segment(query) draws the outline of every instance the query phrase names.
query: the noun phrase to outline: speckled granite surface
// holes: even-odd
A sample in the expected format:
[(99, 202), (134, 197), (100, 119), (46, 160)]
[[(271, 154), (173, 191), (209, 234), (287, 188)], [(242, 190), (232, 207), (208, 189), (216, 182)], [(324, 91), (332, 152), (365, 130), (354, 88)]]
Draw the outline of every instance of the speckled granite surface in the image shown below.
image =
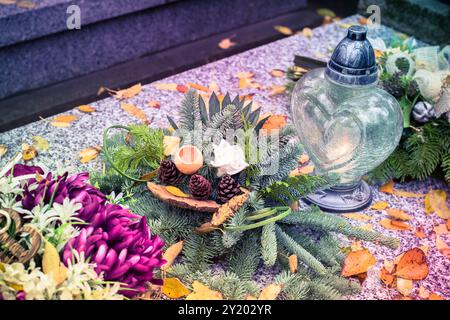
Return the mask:
[[(217, 82), (223, 92), (229, 91), (234, 94), (246, 94), (255, 93), (254, 98), (262, 107), (264, 112), (289, 114), (289, 100), (287, 95), (270, 96), (270, 89), (253, 89), (239, 90), (237, 73), (243, 71), (253, 71), (255, 81), (266, 86), (283, 84), (285, 79), (272, 77), (269, 72), (274, 68), (285, 69), (292, 64), (294, 53), (326, 60), (332, 49), (345, 34), (345, 29), (335, 23), (314, 29), (314, 37), (308, 38), (298, 35), (287, 38), (159, 81), (161, 83), (172, 83), (183, 84), (190, 82), (206, 85), (213, 81)], [(422, 226), (428, 236), (423, 239), (416, 238), (413, 231), (394, 231), (386, 230), (378, 224), (379, 220), (386, 217), (386, 213), (382, 211), (367, 210), (363, 212), (374, 217), (370, 222), (375, 230), (400, 239), (401, 247), (394, 251), (371, 243), (363, 243), (377, 258), (377, 266), (372, 268), (363, 286), (363, 292), (349, 299), (390, 299), (398, 294), (395, 289), (388, 289), (382, 285), (378, 277), (380, 267), (385, 259), (391, 260), (401, 253), (413, 247), (425, 245), (429, 246), (428, 257), (430, 273), (426, 279), (415, 283), (415, 294), (420, 285), (437, 294), (450, 299), (450, 260), (438, 252), (435, 245), (434, 226), (446, 222), (436, 216), (423, 214), (423, 198), (405, 198), (378, 192), (378, 188), (373, 188), (374, 200), (383, 200), (389, 202), (392, 207), (399, 208), (413, 215), (410, 225), (414, 227)], [(98, 111), (92, 114), (83, 114), (75, 109), (69, 113), (80, 117), (70, 128), (56, 128), (50, 125), (50, 119), (44, 120), (0, 134), (0, 143), (8, 145), (10, 156), (19, 149), (22, 142), (31, 142), (32, 137), (38, 135), (50, 140), (50, 150), (38, 156), (38, 160), (53, 168), (59, 165), (72, 165), (78, 170), (87, 170), (101, 167), (98, 160), (84, 165), (80, 164), (77, 158), (79, 151), (86, 147), (100, 145), (103, 129), (111, 124), (137, 122), (137, 120), (122, 111), (117, 100), (109, 98), (91, 104)], [(154, 127), (167, 125), (166, 114), (176, 116), (178, 106), (183, 97), (180, 92), (159, 90), (150, 85), (143, 86), (143, 92), (128, 101), (144, 110), (152, 122)], [(442, 182), (431, 180), (424, 182), (414, 182), (396, 185), (397, 188), (425, 194), (430, 188), (441, 188), (450, 191)], [(270, 282), (275, 271), (261, 267), (256, 278), (262, 284)], [(161, 105), (160, 109), (147, 107), (147, 102), (157, 100)], [(383, 27), (380, 31), (382, 36), (388, 37), (393, 31)], [(345, 23), (356, 21), (355, 16), (341, 22)], [(445, 241), (450, 242), (450, 234), (442, 236)], [(354, 224), (363, 224), (354, 220)]]

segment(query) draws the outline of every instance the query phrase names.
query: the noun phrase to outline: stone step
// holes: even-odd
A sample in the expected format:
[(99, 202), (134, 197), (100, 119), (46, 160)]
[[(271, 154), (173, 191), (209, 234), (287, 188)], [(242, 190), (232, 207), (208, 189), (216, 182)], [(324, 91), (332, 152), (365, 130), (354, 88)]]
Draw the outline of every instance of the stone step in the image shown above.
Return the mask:
[[(0, 5), (0, 99), (112, 67), (121, 63), (219, 33), (237, 28), (305, 7), (307, 0), (226, 0), (179, 0), (175, 1), (153, 0), (107, 0), (97, 1), (79, 0), (75, 1), (63, 0), (35, 0), (36, 8), (25, 10), (12, 5)], [(78, 4), (81, 9), (81, 30), (67, 30), (66, 24), (68, 4)]]

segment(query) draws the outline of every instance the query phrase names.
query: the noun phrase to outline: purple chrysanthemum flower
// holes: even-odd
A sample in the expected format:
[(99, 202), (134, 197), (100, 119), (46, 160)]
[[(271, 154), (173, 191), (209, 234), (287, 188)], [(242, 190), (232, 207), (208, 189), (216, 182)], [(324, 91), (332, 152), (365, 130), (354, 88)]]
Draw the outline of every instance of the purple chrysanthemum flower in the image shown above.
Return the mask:
[(96, 265), (95, 269), (97, 273), (103, 272), (104, 279), (108, 281), (117, 281), (125, 284), (130, 290), (124, 290), (120, 293), (130, 297), (146, 291), (146, 282), (161, 284), (161, 280), (153, 278), (153, 270), (163, 265), (165, 261), (162, 258), (163, 240), (157, 236), (151, 236), (145, 218), (131, 213), (127, 210), (117, 205), (107, 204), (92, 219), (89, 226), (81, 230), (80, 234), (67, 243), (63, 252), (63, 261), (67, 264), (72, 258), (72, 250), (83, 252), (86, 258), (90, 258)]
[[(54, 178), (50, 172), (38, 182), (34, 178), (29, 180), (24, 190), (24, 195), (22, 199), (22, 204), (25, 209), (31, 210), (41, 203), (48, 204), (53, 196), (53, 202), (62, 204), (66, 197), (82, 205), (78, 213), (78, 217), (85, 221), (90, 221), (94, 216), (106, 202), (106, 197), (98, 190), (87, 183), (89, 177), (89, 173), (81, 173), (70, 176), (66, 173), (64, 175)], [(16, 165), (14, 169), (14, 176), (18, 176), (36, 173), (43, 174), (43, 170), (38, 167), (31, 167), (24, 165)], [(29, 188), (29, 185), (37, 182), (36, 188)]]
[(16, 294), (16, 300), (20, 300), (21, 301), (26, 300), (26, 293), (23, 291), (18, 291)]

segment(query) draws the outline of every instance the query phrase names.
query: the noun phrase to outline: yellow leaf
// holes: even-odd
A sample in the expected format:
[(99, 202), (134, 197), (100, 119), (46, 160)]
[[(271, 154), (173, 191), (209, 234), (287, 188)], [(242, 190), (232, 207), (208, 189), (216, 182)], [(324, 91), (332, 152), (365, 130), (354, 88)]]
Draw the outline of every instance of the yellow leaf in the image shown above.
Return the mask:
[(289, 268), (291, 273), (297, 273), (298, 269), (298, 259), (296, 254), (289, 256), (288, 261), (289, 259)]
[(96, 111), (96, 109), (88, 105), (82, 105), (76, 108), (81, 112), (86, 113), (92, 113)]
[(241, 71), (236, 74), (236, 77), (240, 79), (243, 78), (253, 78), (254, 76), (254, 74), (252, 72), (248, 71)]
[(193, 290), (193, 292), (189, 294), (186, 298), (186, 300), (223, 300), (222, 294), (220, 292), (212, 290), (198, 281), (194, 281), (192, 284)]
[(375, 203), (370, 207), (370, 209), (377, 210), (383, 210), (390, 206), (389, 205), (387, 202), (383, 201), (379, 201)]
[(22, 144), (22, 159), (25, 161), (29, 161), (34, 159), (38, 154), (38, 152), (34, 146), (31, 146), (27, 144)]
[(443, 241), (440, 235), (436, 235), (436, 247), (440, 252), (443, 255), (449, 259), (450, 259), (450, 248), (444, 240)]
[(8, 149), (6, 145), (0, 144), (0, 160), (8, 151)]
[(164, 155), (167, 156), (173, 155), (178, 149), (181, 140), (180, 137), (172, 136), (164, 136), (163, 140), (164, 150)]
[(63, 122), (56, 122), (54, 121), (50, 123), (53, 126), (59, 128), (66, 128), (71, 126), (71, 123)]
[(58, 251), (56, 249), (50, 242), (46, 241), (45, 244), (44, 252), (42, 260), (42, 269), (45, 275), (51, 275), (56, 285), (60, 284), (66, 280), (68, 271), (66, 267), (63, 265), (61, 263)]
[(245, 89), (249, 87), (251, 87), (253, 80), (250, 78), (240, 78), (239, 81), (239, 89)]
[(283, 288), (281, 284), (270, 284), (265, 287), (262, 290), (258, 298), (258, 300), (275, 300), (278, 296)]
[(33, 142), (33, 146), (36, 147), (37, 150), (42, 151), (47, 151), (49, 148), (49, 141), (44, 138), (40, 136), (36, 136), (32, 137)]
[(404, 221), (408, 221), (412, 219), (412, 217), (405, 212), (399, 209), (395, 208), (388, 208), (386, 211), (389, 216), (395, 219)]
[(97, 158), (98, 155), (101, 150), (100, 147), (88, 147), (80, 151), (79, 156), (78, 154), (81, 163), (87, 163)]
[(129, 99), (135, 96), (141, 92), (142, 88), (141, 84), (139, 83), (129, 88), (121, 90), (119, 90), (114, 93), (114, 97), (117, 99), (121, 100), (125, 99)]
[(418, 296), (422, 299), (428, 299), (430, 295), (430, 293), (425, 287), (421, 286), (420, 285), (419, 290)]
[(147, 117), (146, 113), (142, 110), (134, 105), (125, 103), (121, 103), (121, 107), (124, 111), (145, 123), (149, 123), (149, 119)]
[(163, 282), (162, 291), (163, 294), (170, 298), (174, 299), (178, 299), (183, 297), (189, 294), (190, 292), (178, 278), (165, 278)]
[(175, 83), (155, 83), (157, 84), (152, 84), (152, 86), (159, 90), (177, 91), (177, 88), (179, 86)]
[(163, 255), (163, 259), (167, 261), (166, 262), (161, 268), (162, 270), (166, 270), (170, 268), (173, 264), (175, 260), (181, 252), (183, 248), (184, 242), (185, 241), (179, 241), (168, 248)]
[(275, 77), (284, 77), (285, 75), (285, 71), (284, 71), (280, 69), (274, 69), (270, 71), (270, 74)]
[(404, 296), (410, 296), (413, 290), (413, 281), (411, 280), (405, 279), (398, 277), (397, 278), (397, 286), (396, 286), (399, 293), (400, 293)]
[(283, 34), (284, 35), (288, 35), (288, 36), (293, 34), (294, 33), (291, 28), (285, 26), (277, 25), (273, 27), (275, 28), (274, 29)]
[(188, 195), (178, 188), (173, 186), (165, 186), (166, 190), (173, 195), (179, 197), (187, 198), (190, 196)]
[(303, 28), (302, 33), (302, 35), (308, 38), (312, 38), (313, 36), (313, 31), (309, 28)]
[(394, 189), (393, 192), (393, 194), (399, 196), (409, 198), (417, 198), (422, 197), (425, 195), (406, 191)]
[(368, 221), (372, 219), (372, 217), (364, 214), (358, 213), (348, 213), (340, 215), (342, 216), (351, 219), (359, 221)]
[[(447, 196), (446, 192), (443, 190), (430, 190), (425, 199), (428, 197), (428, 203), (429, 207), (428, 210), (432, 210), (432, 212), (435, 212), (440, 218), (445, 219), (449, 219), (450, 217), (450, 210), (448, 207), (446, 202)], [(425, 203), (425, 208), (427, 211), (427, 203)]]
[(219, 47), (220, 48), (225, 50), (228, 49), (233, 46), (237, 44), (236, 43), (231, 41), (231, 39), (229, 38), (225, 38), (220, 41), (218, 45)]
[(245, 298), (245, 300), (257, 300), (257, 298), (256, 297), (249, 294), (247, 294)]
[(390, 181), (380, 187), (380, 191), (385, 193), (392, 194), (394, 189), (394, 184), (393, 180), (390, 180)]

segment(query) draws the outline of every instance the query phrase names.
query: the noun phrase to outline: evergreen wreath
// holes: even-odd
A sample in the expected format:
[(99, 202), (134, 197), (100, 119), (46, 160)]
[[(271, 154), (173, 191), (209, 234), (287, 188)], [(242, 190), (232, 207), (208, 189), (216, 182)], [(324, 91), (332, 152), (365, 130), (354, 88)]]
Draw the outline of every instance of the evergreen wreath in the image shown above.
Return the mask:
[[(105, 131), (104, 151), (107, 167), (103, 174), (96, 173), (92, 178), (100, 188), (105, 186), (109, 191), (133, 193), (127, 204), (133, 211), (147, 217), (151, 230), (163, 238), (167, 247), (183, 239), (184, 244), (181, 256), (166, 272), (180, 279), (189, 286), (195, 280), (221, 292), (226, 299), (242, 299), (249, 295), (254, 295), (260, 290), (252, 277), (261, 265), (269, 267), (278, 266), (282, 271), (274, 280), (283, 286), (282, 297), (289, 299), (335, 299), (355, 292), (360, 288), (357, 283), (339, 276), (345, 257), (334, 234), (380, 243), (390, 248), (398, 247), (398, 240), (354, 226), (344, 219), (334, 215), (324, 213), (315, 207), (297, 209), (289, 205), (310, 193), (331, 185), (336, 177), (320, 176), (289, 176), (290, 172), (298, 166), (298, 160), (302, 152), (293, 128), (289, 126), (283, 127), (278, 137), (281, 147), (277, 149), (268, 148), (259, 153), (257, 161), (231, 177), (241, 186), (241, 192), (222, 205), (215, 202), (218, 196), (216, 190), (221, 179), (217, 169), (207, 164), (202, 166), (196, 173), (210, 182), (213, 191), (205, 201), (189, 196), (189, 174), (177, 186), (165, 186), (158, 179), (157, 168), (153, 159), (166, 159), (159, 129), (113, 126), (127, 131), (108, 137), (109, 128)], [(171, 128), (163, 130), (169, 136), (177, 129), (195, 130), (194, 123), (201, 123), (201, 133), (209, 139), (199, 147), (211, 151), (217, 141), (224, 139), (227, 129), (241, 129), (246, 133), (252, 130), (259, 132), (268, 118), (260, 119), (260, 109), (252, 111), (251, 106), (238, 96), (232, 100), (228, 94), (220, 101), (213, 92), (207, 104), (196, 91), (190, 90), (181, 105), (178, 123), (168, 117)], [(212, 217), (191, 207), (174, 205), (180, 201), (188, 204), (192, 201), (215, 205)], [(288, 257), (295, 254), (299, 262), (305, 266), (300, 273), (291, 273), (287, 265)], [(279, 171), (272, 175), (260, 176), (273, 159), (280, 159)], [(256, 143), (250, 135), (244, 134), (243, 153), (247, 160), (249, 146)], [(148, 190), (142, 182), (153, 180), (149, 185), (155, 186), (164, 191), (164, 195), (156, 195)], [(139, 146), (155, 144), (151, 157), (138, 151)], [(180, 146), (196, 143), (191, 134), (181, 135)], [(127, 159), (129, 165), (118, 165), (117, 159)], [(141, 174), (138, 179), (130, 174)], [(174, 203), (163, 199), (176, 199)], [(217, 270), (220, 265), (224, 271)]]

